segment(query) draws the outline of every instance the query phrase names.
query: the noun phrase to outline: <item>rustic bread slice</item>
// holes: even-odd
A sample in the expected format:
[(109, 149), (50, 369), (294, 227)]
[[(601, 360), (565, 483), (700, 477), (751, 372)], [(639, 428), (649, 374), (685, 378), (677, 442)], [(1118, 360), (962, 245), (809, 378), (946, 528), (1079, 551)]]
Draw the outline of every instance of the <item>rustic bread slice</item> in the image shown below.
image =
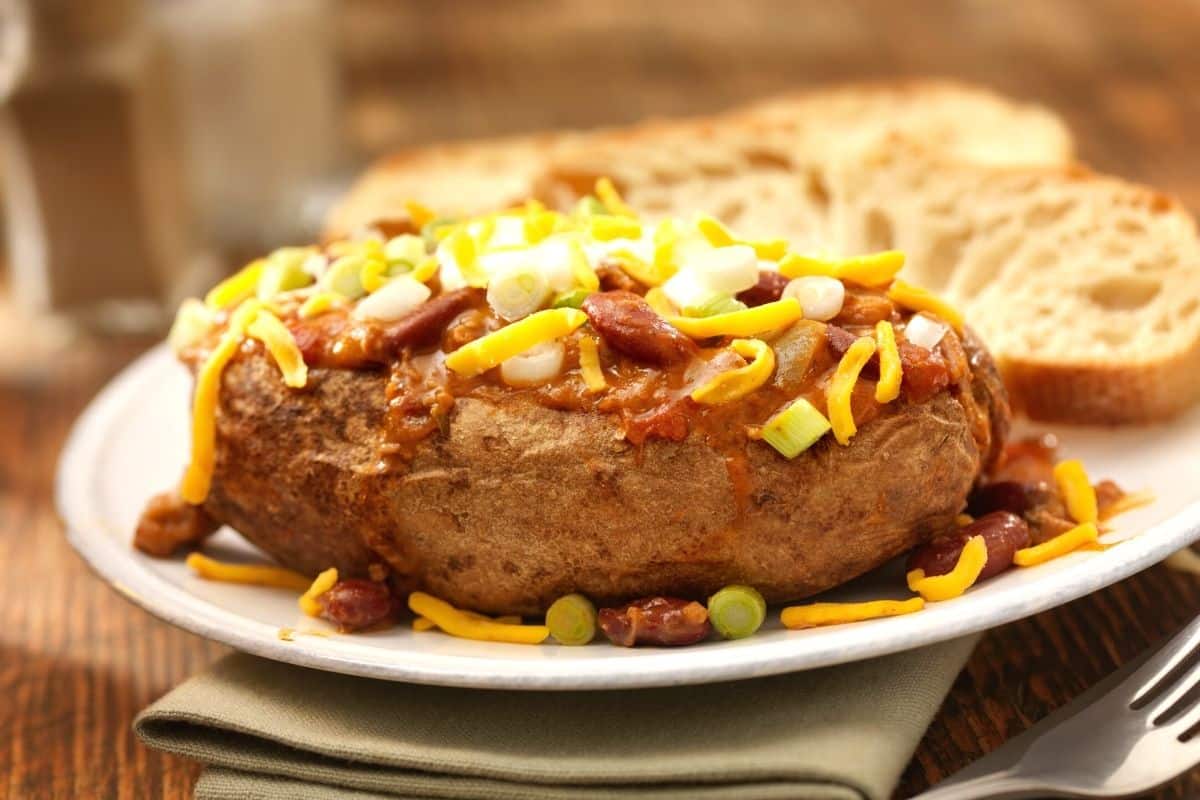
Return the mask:
[[(986, 90), (937, 80), (896, 84), (860, 85), (791, 94), (708, 118), (649, 122), (619, 130), (544, 134), (416, 148), (386, 157), (370, 168), (327, 218), (326, 236), (343, 236), (376, 220), (406, 216), (404, 200), (416, 199), (442, 212), (481, 213), (535, 196), (561, 206), (590, 189), (596, 177), (610, 174), (634, 204), (652, 216), (690, 213), (701, 208), (751, 232), (788, 233), (799, 243), (823, 241), (827, 194), (823, 174), (828, 162), (899, 130), (966, 160), (980, 158), (990, 163), (1062, 163), (1070, 159), (1072, 144), (1066, 129), (1049, 111), (1012, 102)], [(797, 172), (805, 172), (804, 184), (791, 179)]]
[(1074, 167), (994, 168), (952, 163), (918, 145), (892, 141), (879, 146), (859, 160), (841, 162), (832, 178), (831, 236), (839, 251), (852, 252), (896, 247), (908, 253), (906, 276), (959, 304), (997, 358), (1016, 403), (1032, 418), (1085, 423), (1148, 422), (1170, 417), (1200, 399), (1200, 245), (1195, 222), (1177, 202), (1150, 189)]
[(521, 202), (530, 197), (533, 176), (541, 171), (548, 155), (578, 135), (564, 132), (548, 132), (487, 140), (474, 140), (411, 148), (388, 155), (371, 166), (329, 213), (325, 222), (325, 238), (344, 237), (376, 221), (409, 217), (404, 202), (414, 200), (438, 211), (469, 213), (482, 213)]

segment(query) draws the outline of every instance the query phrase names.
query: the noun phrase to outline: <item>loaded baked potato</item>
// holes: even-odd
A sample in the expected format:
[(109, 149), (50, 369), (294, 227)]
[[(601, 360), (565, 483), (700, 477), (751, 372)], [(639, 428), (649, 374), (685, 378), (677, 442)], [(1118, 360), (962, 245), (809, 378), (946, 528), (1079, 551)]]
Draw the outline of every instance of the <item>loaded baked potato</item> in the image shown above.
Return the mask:
[(893, 278), (904, 257), (896, 252), (836, 261), (790, 255), (784, 242), (744, 242), (711, 219), (644, 225), (604, 186), (570, 215), (532, 207), (456, 223), (415, 219), (423, 225), (322, 248), (284, 249), (253, 265), (182, 310), (171, 340), (197, 375), (192, 461), (180, 490), (189, 518), (162, 501), (143, 520), (137, 543), (158, 553), (226, 522), (285, 566), (311, 576), (333, 565), (342, 577), (384, 579), (402, 591), (422, 590), (460, 607), (487, 613), (537, 613), (572, 591), (604, 603), (651, 595), (702, 598), (731, 583), (753, 586), (770, 602), (802, 598), (854, 578), (950, 529), (978, 478), (996, 457), (1009, 424), (1006, 398), (990, 358), (950, 308)]

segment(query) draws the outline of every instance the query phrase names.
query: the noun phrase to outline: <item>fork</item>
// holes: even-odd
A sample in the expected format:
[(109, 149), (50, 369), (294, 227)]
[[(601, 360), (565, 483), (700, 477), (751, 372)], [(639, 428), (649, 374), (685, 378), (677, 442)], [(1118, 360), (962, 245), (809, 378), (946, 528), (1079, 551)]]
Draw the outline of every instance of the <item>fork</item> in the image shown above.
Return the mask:
[(1148, 791), (1200, 763), (1200, 617), (1151, 655), (1135, 660), (1029, 730), (914, 800), (1004, 800), (1037, 797), (1099, 798), (1120, 797)]

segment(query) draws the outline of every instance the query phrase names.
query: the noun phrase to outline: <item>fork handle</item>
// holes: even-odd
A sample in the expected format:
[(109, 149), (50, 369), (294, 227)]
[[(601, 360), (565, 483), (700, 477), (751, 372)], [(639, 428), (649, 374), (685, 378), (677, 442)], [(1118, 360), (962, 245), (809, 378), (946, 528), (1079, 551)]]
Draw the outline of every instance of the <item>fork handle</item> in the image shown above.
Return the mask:
[(1068, 797), (1075, 795), (1066, 795), (1055, 791), (1038, 782), (1021, 777), (1009, 771), (1005, 771), (966, 779), (958, 779), (952, 778), (911, 799), (914, 800), (1017, 800), (1024, 798)]

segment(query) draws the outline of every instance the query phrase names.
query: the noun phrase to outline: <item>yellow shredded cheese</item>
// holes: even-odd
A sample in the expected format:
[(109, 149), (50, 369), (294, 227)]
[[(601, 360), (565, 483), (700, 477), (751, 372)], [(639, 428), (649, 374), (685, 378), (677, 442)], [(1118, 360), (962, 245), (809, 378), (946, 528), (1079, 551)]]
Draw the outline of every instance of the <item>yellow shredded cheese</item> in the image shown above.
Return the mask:
[(880, 359), (880, 378), (875, 390), (875, 398), (878, 403), (885, 404), (895, 400), (899, 395), (902, 379), (902, 367), (893, 327), (889, 321), (882, 320), (877, 323), (875, 331), (876, 341)]
[(987, 562), (988, 553), (985, 541), (981, 535), (970, 538), (964, 547), (953, 570), (943, 575), (926, 577), (924, 571), (920, 569), (913, 570), (907, 574), (908, 587), (928, 602), (944, 601), (960, 596), (977, 581)]
[(374, 293), (387, 282), (389, 267), (385, 260), (373, 258), (364, 259), (360, 272), (360, 282), (367, 293)]
[(579, 287), (589, 292), (596, 292), (600, 288), (599, 279), (591, 265), (579, 241), (575, 239), (571, 239), (568, 244), (568, 254), (569, 264), (573, 278)]
[(851, 397), (862, 369), (874, 353), (876, 348), (874, 340), (868, 337), (856, 339), (843, 356), (826, 391), (827, 413), (836, 441), (845, 446), (858, 431), (853, 416)]
[(410, 274), (411, 277), (419, 282), (424, 283), (428, 282), (438, 271), (439, 265), (435, 257), (430, 256), (418, 263)]
[(872, 288), (884, 286), (891, 282), (905, 263), (905, 254), (900, 251), (885, 251), (842, 259), (828, 259), (791, 253), (783, 257), (779, 264), (779, 270), (785, 277), (826, 276)]
[[(504, 615), (493, 618), (472, 611), (464, 610), (460, 610), (460, 613), (475, 619), (491, 621), (497, 623), (511, 625), (520, 625), (522, 621), (521, 617), (516, 615)], [(438, 627), (431, 619), (422, 616), (418, 616), (413, 619), (412, 629), (417, 632), (423, 632), (435, 629)]]
[(561, 216), (557, 212), (541, 210), (537, 210), (526, 214), (523, 223), (524, 236), (529, 244), (537, 244), (552, 234), (558, 225)]
[(658, 287), (674, 274), (674, 267), (669, 265), (665, 269), (661, 269), (657, 264), (648, 263), (627, 249), (619, 249), (610, 253), (610, 257), (618, 261), (623, 271), (642, 284), (649, 287)]
[(925, 601), (920, 597), (914, 597), (906, 600), (883, 600), (853, 603), (815, 603), (802, 606), (786, 607), (781, 614), (781, 623), (789, 629), (799, 629), (836, 624), (841, 624), (913, 613), (924, 609)]
[(222, 371), (241, 345), (247, 328), (259, 311), (262, 304), (255, 300), (247, 300), (235, 310), (225, 331), (197, 374), (192, 404), (191, 457), (180, 485), (180, 494), (185, 501), (194, 505), (202, 503), (208, 495), (215, 461), (215, 419)]
[(928, 312), (944, 320), (952, 326), (958, 333), (962, 334), (964, 323), (961, 314), (949, 304), (929, 291), (897, 279), (888, 290), (887, 296), (897, 304), (912, 311), (918, 312), (923, 311)]
[(795, 298), (786, 298), (748, 309), (698, 318), (670, 316), (666, 319), (675, 327), (692, 338), (703, 339), (718, 336), (728, 336), (749, 337), (784, 328), (803, 317), (803, 308)]
[(466, 283), (474, 288), (485, 288), (488, 283), (488, 276), (478, 264), (478, 255), (479, 249), (476, 242), (467, 231), (465, 226), (460, 226), (448, 236), (444, 243), (454, 259)]
[(1094, 523), (1098, 521), (1098, 506), (1095, 491), (1081, 461), (1073, 459), (1057, 463), (1053, 469), (1053, 475), (1058, 489), (1064, 499), (1068, 512), (1073, 520), (1078, 523)]
[(486, 335), (461, 347), (447, 356), (445, 362), (447, 368), (467, 377), (478, 375), (508, 359), (544, 342), (557, 339), (570, 333), (587, 321), (587, 315), (580, 310), (569, 308), (561, 308), (540, 311)]
[(691, 393), (692, 400), (700, 404), (713, 405), (729, 402), (740, 399), (758, 388), (771, 378), (775, 368), (775, 353), (764, 341), (756, 339), (734, 339), (729, 346), (741, 356), (750, 360), (745, 366), (721, 373), (708, 382)]
[(288, 589), (296, 591), (304, 591), (312, 582), (303, 575), (294, 571), (274, 565), (236, 564), (218, 561), (198, 552), (192, 552), (187, 557), (185, 564), (202, 578), (217, 581)]
[(956, 526), (961, 527), (973, 523), (975, 519), (970, 514), (964, 513), (959, 513), (956, 517), (955, 522)]
[(307, 366), (291, 332), (275, 315), (268, 311), (261, 310), (247, 328), (247, 333), (252, 337), (262, 342), (281, 371), (285, 384), (293, 388), (303, 388), (307, 382)]
[(789, 244), (786, 239), (770, 239), (768, 240), (747, 241), (746, 244), (753, 248), (758, 258), (766, 260), (777, 261), (783, 258), (787, 253)]
[(344, 304), (346, 300), (343, 296), (334, 292), (327, 291), (315, 293), (303, 302), (297, 312), (300, 318), (312, 318)]
[(713, 247), (722, 247), (737, 244), (737, 239), (721, 222), (710, 216), (701, 215), (696, 218), (696, 228)]
[(609, 177), (601, 177), (595, 182), (595, 195), (610, 214), (628, 217), (637, 217), (636, 213), (625, 203)]
[(1038, 565), (1067, 554), (1097, 541), (1099, 533), (1095, 523), (1085, 522), (1041, 544), (1019, 550), (1014, 554), (1014, 563), (1022, 567)]
[(642, 227), (640, 222), (629, 217), (621, 216), (602, 216), (589, 217), (588, 224), (588, 230), (591, 237), (599, 241), (609, 241), (620, 238), (637, 239), (642, 236)]
[(298, 600), (299, 608), (307, 615), (313, 617), (321, 616), (322, 607), (317, 599), (333, 587), (338, 581), (338, 570), (334, 567), (330, 567), (319, 574), (311, 583)]
[(256, 295), (258, 284), (267, 263), (267, 259), (257, 259), (246, 266), (238, 272), (219, 283), (208, 292), (205, 297), (205, 305), (214, 310), (229, 308), (238, 304)]
[(643, 298), (658, 315), (665, 317), (670, 317), (678, 314), (678, 310), (670, 301), (666, 296), (662, 289), (657, 286), (648, 290)]
[(606, 390), (608, 385), (601, 367), (599, 356), (598, 342), (594, 337), (585, 335), (580, 338), (579, 345), (579, 358), (581, 375), (590, 392), (600, 392)]
[(458, 609), (437, 598), (422, 592), (413, 592), (408, 599), (409, 608), (415, 613), (430, 620), (445, 633), (461, 638), (488, 641), (528, 644), (539, 644), (549, 636), (549, 629), (543, 625), (506, 624), (473, 615)]
[(404, 206), (413, 225), (419, 230), (436, 218), (436, 214), (429, 208), (413, 200), (405, 200)]

